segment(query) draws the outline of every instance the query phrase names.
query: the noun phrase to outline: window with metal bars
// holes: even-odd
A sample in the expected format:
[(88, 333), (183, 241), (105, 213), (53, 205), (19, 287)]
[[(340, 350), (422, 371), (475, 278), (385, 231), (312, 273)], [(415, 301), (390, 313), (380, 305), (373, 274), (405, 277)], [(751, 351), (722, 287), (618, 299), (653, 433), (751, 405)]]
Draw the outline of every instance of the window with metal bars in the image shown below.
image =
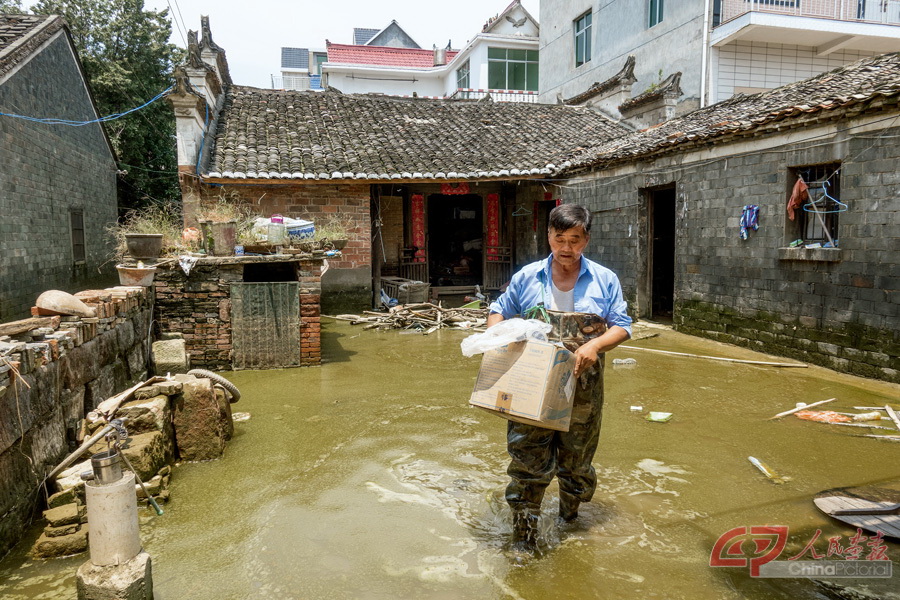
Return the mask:
[(839, 238), (839, 214), (847, 210), (847, 205), (841, 202), (840, 164), (824, 164), (793, 168), (794, 176), (803, 180), (808, 187), (807, 192), (809, 196), (795, 212), (796, 216), (794, 221), (788, 221), (788, 236), (791, 240), (802, 239), (805, 244), (820, 242), (823, 246), (837, 247)]

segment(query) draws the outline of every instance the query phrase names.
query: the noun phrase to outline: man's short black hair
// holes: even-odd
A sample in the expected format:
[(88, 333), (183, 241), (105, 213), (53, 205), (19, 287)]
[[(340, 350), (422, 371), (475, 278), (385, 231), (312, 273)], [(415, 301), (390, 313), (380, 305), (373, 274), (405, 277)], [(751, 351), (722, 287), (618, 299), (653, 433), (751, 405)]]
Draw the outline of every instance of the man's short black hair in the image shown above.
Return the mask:
[(585, 233), (589, 234), (591, 225), (592, 215), (587, 209), (581, 206), (572, 204), (559, 205), (551, 211), (549, 217), (549, 228), (554, 230), (560, 232), (576, 227), (582, 227)]

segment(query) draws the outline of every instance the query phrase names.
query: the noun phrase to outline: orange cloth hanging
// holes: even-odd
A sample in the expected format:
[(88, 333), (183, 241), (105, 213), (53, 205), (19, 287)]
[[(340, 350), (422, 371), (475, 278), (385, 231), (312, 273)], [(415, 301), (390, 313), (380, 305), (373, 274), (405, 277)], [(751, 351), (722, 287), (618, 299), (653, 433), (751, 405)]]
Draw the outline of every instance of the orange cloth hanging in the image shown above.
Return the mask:
[(801, 208), (805, 202), (809, 201), (808, 187), (802, 178), (798, 178), (794, 186), (790, 197), (787, 204), (787, 212), (789, 219), (793, 221), (795, 217), (794, 211)]

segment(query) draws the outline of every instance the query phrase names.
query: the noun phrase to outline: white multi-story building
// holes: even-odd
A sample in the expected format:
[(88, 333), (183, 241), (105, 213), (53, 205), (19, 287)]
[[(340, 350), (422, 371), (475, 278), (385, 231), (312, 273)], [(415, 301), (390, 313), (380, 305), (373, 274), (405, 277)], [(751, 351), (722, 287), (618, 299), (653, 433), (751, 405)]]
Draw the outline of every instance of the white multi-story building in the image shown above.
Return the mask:
[(726, 99), (737, 93), (752, 93), (785, 85), (872, 55), (900, 50), (900, 0), (541, 0), (540, 16), (542, 25), (540, 48), (541, 67), (540, 101), (549, 102), (576, 97), (596, 83), (606, 81), (620, 71), (629, 56), (635, 56), (633, 91), (637, 94), (661, 84), (671, 73), (681, 72), (678, 113)]
[[(539, 82), (539, 24), (518, 1), (514, 0), (460, 50), (446, 48), (422, 49), (394, 22), (383, 30), (355, 29), (353, 44), (326, 43), (326, 61), (316, 65), (322, 72), (321, 86), (335, 88), (345, 93), (382, 93), (392, 95), (451, 98), (480, 98), (489, 94), (496, 101), (536, 101)], [(272, 85), (289, 89), (309, 89), (289, 86), (287, 77), (294, 74), (282, 67), (283, 85)], [(306, 65), (313, 65), (310, 57)]]

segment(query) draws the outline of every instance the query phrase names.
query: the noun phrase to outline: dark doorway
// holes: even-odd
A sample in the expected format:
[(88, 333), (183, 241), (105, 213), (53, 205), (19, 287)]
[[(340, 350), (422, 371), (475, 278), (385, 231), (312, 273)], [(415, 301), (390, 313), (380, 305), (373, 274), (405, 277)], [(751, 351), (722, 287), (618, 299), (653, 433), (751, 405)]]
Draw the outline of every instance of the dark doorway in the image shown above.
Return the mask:
[(458, 195), (434, 194), (428, 197), (428, 247), (430, 282), (432, 286), (464, 286), (480, 284), (482, 276), (483, 199), (476, 194)]
[(649, 270), (650, 274), (651, 318), (666, 321), (672, 319), (674, 308), (675, 235), (675, 187), (649, 191), (649, 255), (651, 263)]

